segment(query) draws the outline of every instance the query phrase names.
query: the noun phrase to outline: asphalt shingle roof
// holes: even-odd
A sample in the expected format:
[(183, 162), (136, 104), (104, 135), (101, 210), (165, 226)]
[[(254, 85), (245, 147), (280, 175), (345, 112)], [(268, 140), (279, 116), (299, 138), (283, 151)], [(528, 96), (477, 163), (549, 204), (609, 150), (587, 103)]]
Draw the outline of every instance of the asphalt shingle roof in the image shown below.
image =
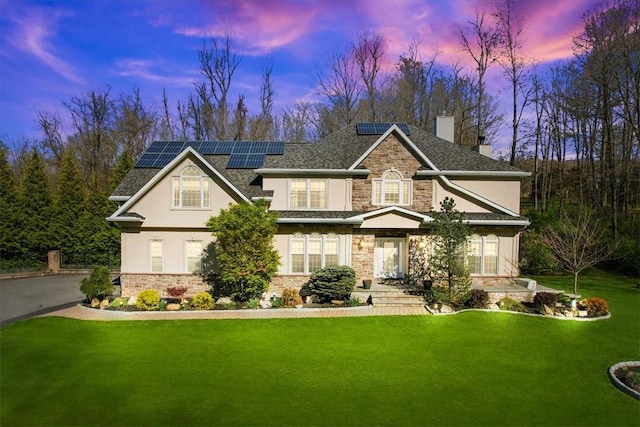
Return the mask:
[[(307, 143), (286, 143), (283, 155), (267, 155), (263, 168), (272, 169), (347, 169), (362, 156), (371, 145), (380, 138), (380, 135), (358, 135), (355, 123), (315, 142)], [(409, 138), (420, 151), (440, 170), (455, 171), (519, 171), (518, 169), (480, 154), (468, 148), (454, 144), (409, 124), (410, 134)], [(261, 190), (261, 177), (250, 169), (226, 169), (229, 155), (203, 155), (204, 159), (248, 198), (268, 196), (272, 193)], [(160, 171), (160, 168), (134, 168), (123, 180), (114, 191), (112, 196), (132, 196)], [(423, 164), (424, 170), (429, 168), (427, 164)]]

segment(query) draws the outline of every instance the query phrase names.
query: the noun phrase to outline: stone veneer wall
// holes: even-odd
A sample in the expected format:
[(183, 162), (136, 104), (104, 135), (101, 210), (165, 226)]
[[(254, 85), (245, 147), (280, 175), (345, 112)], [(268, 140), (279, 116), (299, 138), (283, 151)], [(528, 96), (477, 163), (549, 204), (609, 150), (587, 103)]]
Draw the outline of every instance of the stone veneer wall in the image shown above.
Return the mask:
[(210, 286), (204, 283), (201, 276), (192, 274), (138, 274), (124, 273), (120, 275), (121, 285), (121, 293), (123, 297), (128, 297), (135, 296), (143, 290), (152, 289), (156, 290), (160, 293), (162, 298), (167, 298), (171, 296), (167, 293), (167, 287), (182, 287), (186, 286), (188, 290), (185, 296), (190, 297), (201, 291), (210, 291)]
[(364, 279), (374, 280), (374, 262), (375, 240), (375, 234), (354, 234), (352, 238), (351, 259), (351, 266), (356, 272), (356, 283), (360, 283)]
[[(421, 166), (420, 162), (399, 142), (395, 136), (391, 135), (363, 160), (364, 166), (372, 172), (366, 179), (353, 178), (352, 197), (353, 211), (365, 211), (378, 208), (372, 205), (372, 179), (381, 177), (383, 173), (392, 168), (398, 170), (406, 180), (413, 178), (416, 172)], [(432, 179), (426, 179), (413, 179), (413, 204), (411, 208), (417, 211), (432, 211)]]

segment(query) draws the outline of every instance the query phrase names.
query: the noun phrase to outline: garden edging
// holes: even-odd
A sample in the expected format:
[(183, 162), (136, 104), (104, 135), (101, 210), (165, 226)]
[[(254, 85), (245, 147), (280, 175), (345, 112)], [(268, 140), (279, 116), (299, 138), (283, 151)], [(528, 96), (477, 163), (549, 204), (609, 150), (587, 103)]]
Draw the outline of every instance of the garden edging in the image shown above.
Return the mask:
[(636, 361), (627, 361), (618, 363), (610, 367), (608, 371), (608, 375), (613, 385), (621, 391), (633, 397), (637, 400), (640, 400), (640, 393), (629, 387), (616, 377), (615, 373), (617, 370), (626, 366), (640, 366), (640, 362)]
[(472, 308), (456, 311), (448, 313), (442, 313), (434, 312), (428, 305), (424, 305), (429, 313), (435, 316), (442, 316), (453, 315), (465, 312), (472, 312), (470, 311), (483, 312), (508, 313), (514, 314), (537, 317), (546, 318), (551, 318), (559, 320), (590, 322), (609, 319), (611, 317), (611, 313), (608, 310), (606, 315), (597, 317), (560, 317), (540, 314), (530, 313), (525, 313), (513, 311), (505, 310), (472, 309)]

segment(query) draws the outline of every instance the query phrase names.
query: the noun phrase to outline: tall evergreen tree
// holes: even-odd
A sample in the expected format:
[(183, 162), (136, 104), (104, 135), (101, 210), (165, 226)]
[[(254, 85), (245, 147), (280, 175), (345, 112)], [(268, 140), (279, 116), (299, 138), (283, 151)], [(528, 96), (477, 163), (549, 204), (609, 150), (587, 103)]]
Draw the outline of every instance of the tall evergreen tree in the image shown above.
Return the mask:
[(111, 223), (107, 222), (106, 218), (114, 212), (115, 208), (113, 203), (108, 200), (108, 194), (100, 190), (99, 185), (99, 180), (94, 177), (90, 184), (88, 194), (86, 201), (86, 207), (80, 221), (81, 223), (83, 246), (82, 244), (82, 262), (88, 265), (113, 265), (118, 263), (120, 248), (120, 233), (118, 227)]
[(43, 159), (41, 155), (37, 150), (33, 149), (25, 168), (25, 174), (22, 185), (22, 205), (24, 218), (21, 239), (25, 259), (33, 261), (45, 260), (47, 251), (54, 248), (51, 236), (52, 216), (52, 197)]
[(115, 167), (114, 171), (110, 185), (112, 192), (133, 167), (135, 162), (133, 153), (129, 148), (125, 148), (125, 149), (119, 157)]
[(61, 166), (58, 175), (58, 188), (55, 207), (53, 230), (53, 240), (61, 251), (63, 263), (75, 264), (79, 262), (82, 241), (81, 232), (78, 226), (85, 209), (85, 202), (84, 187), (79, 168), (78, 162), (68, 147), (62, 155)]
[(8, 148), (0, 141), (0, 184), (0, 224), (0, 261), (10, 259), (16, 259), (20, 252), (19, 229), (17, 210), (19, 203), (19, 194), (14, 174), (12, 169), (8, 161)]

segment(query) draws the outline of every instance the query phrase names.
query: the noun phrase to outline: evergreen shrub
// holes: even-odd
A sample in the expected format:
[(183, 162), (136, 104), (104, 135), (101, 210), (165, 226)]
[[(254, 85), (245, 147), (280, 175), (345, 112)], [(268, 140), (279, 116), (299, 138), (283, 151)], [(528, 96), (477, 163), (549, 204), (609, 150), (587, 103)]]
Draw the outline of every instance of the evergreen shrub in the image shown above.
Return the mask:
[(139, 293), (136, 298), (136, 309), (147, 311), (156, 310), (160, 307), (160, 294), (157, 290), (147, 289), (149, 290), (144, 290)]
[(105, 266), (97, 266), (92, 271), (89, 277), (84, 278), (81, 280), (80, 291), (86, 295), (88, 301), (94, 298), (97, 298), (101, 300), (113, 294), (114, 287), (111, 281), (109, 269)]
[(489, 303), (489, 296), (487, 292), (481, 289), (472, 289), (470, 292), (468, 301), (464, 304), (470, 308), (482, 309), (486, 308)]
[(212, 295), (207, 292), (203, 291), (194, 295), (191, 302), (192, 307), (197, 310), (211, 310), (215, 304)]
[(537, 312), (542, 313), (544, 312), (544, 305), (552, 309), (557, 305), (558, 299), (556, 294), (547, 292), (540, 292), (535, 295), (533, 300), (535, 309)]
[(302, 299), (298, 290), (289, 288), (283, 289), (283, 291), (280, 299), (283, 307), (294, 307), (303, 303)]
[(313, 296), (314, 294), (320, 303), (330, 302), (334, 300), (348, 301), (355, 286), (355, 270), (348, 266), (331, 266), (318, 270), (311, 275), (309, 282), (309, 289)]

